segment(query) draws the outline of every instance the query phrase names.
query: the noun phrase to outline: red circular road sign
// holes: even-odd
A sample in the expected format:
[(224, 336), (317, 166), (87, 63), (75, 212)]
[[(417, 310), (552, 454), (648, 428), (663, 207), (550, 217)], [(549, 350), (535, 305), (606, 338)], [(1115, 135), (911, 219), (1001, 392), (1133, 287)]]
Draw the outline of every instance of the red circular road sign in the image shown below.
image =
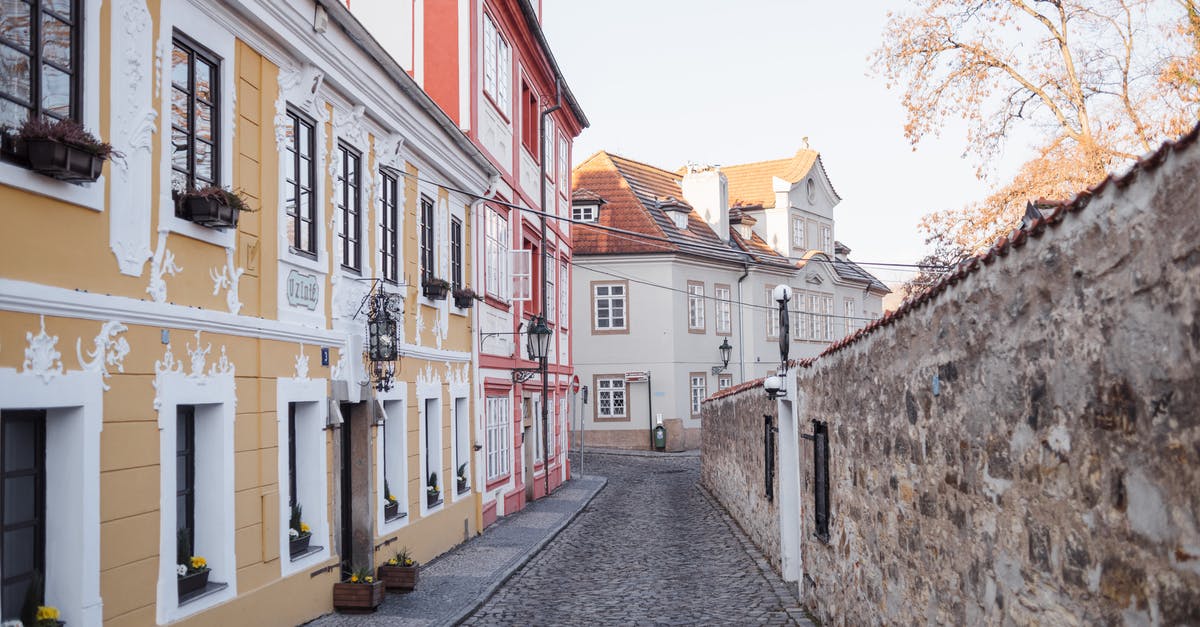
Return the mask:
[(574, 393), (578, 393), (580, 389), (580, 380), (578, 375), (573, 375), (571, 383), (572, 391)]

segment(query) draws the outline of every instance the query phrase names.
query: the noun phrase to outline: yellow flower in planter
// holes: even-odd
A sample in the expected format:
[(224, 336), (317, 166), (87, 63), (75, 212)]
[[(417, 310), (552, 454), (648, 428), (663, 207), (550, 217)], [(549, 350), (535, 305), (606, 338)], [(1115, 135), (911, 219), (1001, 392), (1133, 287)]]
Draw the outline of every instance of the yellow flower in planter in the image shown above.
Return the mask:
[(204, 569), (206, 566), (206, 562), (205, 558), (198, 556), (193, 556), (190, 561), (192, 569), (197, 570)]
[(373, 576), (367, 575), (364, 580), (366, 584), (367, 583), (372, 583), (374, 579)]
[(309, 533), (310, 531), (310, 526), (305, 523), (301, 522), (300, 525), (300, 532), (303, 533)]
[(389, 559), (387, 563), (388, 565), (393, 566), (399, 565), (399, 561), (397, 558), (393, 557), (394, 558)]
[(36, 621), (58, 621), (60, 614), (57, 608), (50, 606), (39, 606), (36, 615)]
[(411, 558), (405, 558), (404, 563), (405, 566), (411, 566), (415, 563), (414, 562)]
[(359, 578), (357, 574), (352, 574), (350, 578), (350, 582), (353, 583), (357, 583), (359, 582)]

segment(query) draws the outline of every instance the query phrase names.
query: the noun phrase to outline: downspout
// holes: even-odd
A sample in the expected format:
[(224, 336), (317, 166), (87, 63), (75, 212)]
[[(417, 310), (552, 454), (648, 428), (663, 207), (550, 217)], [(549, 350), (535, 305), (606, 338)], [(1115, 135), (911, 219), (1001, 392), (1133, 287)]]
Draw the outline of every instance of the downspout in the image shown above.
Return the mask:
[(744, 260), (744, 271), (737, 281), (739, 312), (739, 332), (740, 340), (738, 343), (739, 361), (741, 376), (740, 383), (744, 383), (747, 379), (745, 369), (744, 349), (746, 340), (744, 329), (744, 305), (742, 289), (742, 284), (749, 274), (749, 262)]
[[(546, 317), (548, 300), (547, 289), (547, 226), (546, 203), (546, 144), (545, 129), (547, 116), (561, 108), (561, 81), (556, 78), (556, 105), (542, 110), (539, 119), (539, 146), (540, 168), (539, 182), (540, 194), (539, 208), (541, 212), (540, 219), (541, 283), (541, 299), (540, 309), (543, 321)], [(545, 497), (550, 495), (549, 478), (548, 438), (549, 434), (548, 411), (548, 363), (549, 355), (545, 355), (541, 361), (542, 396), (541, 409), (543, 461), (543, 473), (545, 485)]]

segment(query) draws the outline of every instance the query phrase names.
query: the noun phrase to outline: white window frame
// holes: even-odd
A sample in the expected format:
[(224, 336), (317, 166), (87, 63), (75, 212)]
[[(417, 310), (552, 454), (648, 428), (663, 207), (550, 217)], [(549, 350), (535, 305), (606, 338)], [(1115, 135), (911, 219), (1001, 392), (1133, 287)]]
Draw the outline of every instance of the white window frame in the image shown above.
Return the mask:
[(533, 296), (532, 267), (532, 251), (528, 249), (509, 250), (509, 264), (511, 275), (511, 288), (510, 301), (531, 301)]
[[(386, 437), (376, 437), (376, 474), (378, 507), (376, 524), (379, 535), (385, 535), (396, 531), (408, 525), (410, 507), (408, 467), (409, 460), (407, 382), (397, 381), (392, 390), (377, 393), (383, 420), (382, 430), (386, 430)], [(385, 498), (385, 480), (399, 504), (399, 511), (403, 514), (390, 521), (386, 520), (383, 506)], [(387, 463), (382, 463), (386, 457)]]
[(834, 311), (832, 295), (824, 295), (821, 299), (821, 313), (823, 314), (824, 322), (821, 326), (824, 340), (829, 341), (833, 340), (833, 317)]
[(702, 408), (701, 409), (702, 402), (707, 396), (707, 377), (702, 374), (692, 373), (689, 375), (690, 405), (691, 415), (694, 419), (701, 414)]
[[(450, 401), (451, 417), (451, 468), (454, 472), (454, 482), (447, 481), (446, 486), (453, 502), (468, 497), (473, 490), (472, 472), (470, 454), (470, 403), (467, 396), (457, 394), (452, 391)], [(467, 489), (461, 493), (457, 489), (458, 466), (466, 464), (465, 474)]]
[(828, 254), (833, 254), (833, 245), (832, 226), (828, 225), (822, 225), (821, 229), (822, 239), (822, 250)]
[[(447, 497), (447, 482), (442, 452), (443, 447), (442, 436), (443, 429), (442, 410), (443, 403), (440, 392), (441, 385), (437, 385), (439, 391), (435, 394), (424, 393), (418, 388), (418, 398), (419, 428), (418, 432), (419, 466), (422, 471), (419, 484), (419, 497), (420, 511), (423, 516), (443, 509), (449, 501)], [(441, 499), (441, 503), (431, 508), (428, 506), (427, 493), (428, 480), (431, 472), (437, 472)], [(430, 409), (431, 405), (436, 416), (435, 420), (437, 427), (433, 432), (435, 444), (431, 450), (425, 444), (430, 425)]]
[(714, 286), (715, 311), (716, 325), (716, 333), (722, 335), (729, 335), (732, 331), (732, 325), (731, 288), (727, 286)]
[(689, 331), (705, 331), (704, 286), (703, 282), (689, 282), (687, 283), (688, 301), (688, 327)]
[(486, 479), (489, 483), (510, 475), (512, 471), (512, 433), (511, 400), (509, 394), (499, 396), (495, 395), (485, 395), (486, 441), (487, 446)]
[(766, 337), (769, 340), (777, 340), (780, 332), (779, 319), (777, 312), (778, 305), (774, 302), (772, 293), (774, 286), (766, 286), (765, 293), (766, 308), (764, 309)]
[[(623, 377), (605, 377), (596, 379), (596, 407), (597, 417), (607, 419), (628, 418), (628, 406), (627, 386)], [(622, 409), (619, 414), (613, 409), (614, 403), (619, 397)], [(601, 401), (607, 396), (609, 407), (606, 414)]]
[(558, 293), (556, 286), (557, 282), (555, 269), (558, 267), (558, 261), (551, 255), (547, 260), (547, 270), (545, 278), (546, 302), (545, 315), (548, 323), (555, 323), (557, 320), (558, 302), (557, 304)]
[(806, 249), (805, 234), (805, 221), (803, 217), (793, 216), (792, 219), (791, 239), (793, 248), (800, 249)]
[(843, 298), (843, 307), (845, 319), (845, 334), (848, 335), (858, 329), (858, 322), (854, 313), (856, 306), (855, 298)]
[[(597, 282), (592, 284), (593, 298), (593, 326), (596, 331), (623, 331), (629, 329), (628, 310), (628, 296), (625, 283), (609, 282)], [(617, 326), (612, 320), (617, 316), (613, 316), (614, 303), (620, 301), (621, 317), (621, 325)], [(603, 299), (607, 304), (608, 315), (603, 319), (604, 325), (602, 323), (600, 303)], [(613, 293), (613, 288), (619, 288), (621, 292), (619, 295)], [(602, 289), (607, 289), (605, 294), (600, 293)]]
[[(281, 576), (286, 577), (329, 559), (331, 552), (331, 527), (328, 518), (329, 489), (328, 484), (326, 434), (324, 430), (328, 418), (327, 385), (325, 379), (278, 378), (276, 393), (277, 403), (276, 407), (278, 447), (279, 523), (279, 549)], [(310, 526), (312, 536), (311, 545), (321, 546), (321, 550), (294, 560), (290, 559), (288, 530), (291, 512), (290, 503), (288, 432), (288, 411), (291, 403), (298, 403), (296, 411), (297, 434), (296, 443), (298, 461), (303, 459), (303, 464), (297, 463), (297, 488), (299, 500), (304, 507), (301, 520)]]
[(509, 301), (512, 286), (510, 261), (510, 234), (508, 217), (495, 209), (487, 206), (486, 210), (485, 277), (485, 287), (486, 293), (502, 301)]
[(572, 208), (572, 219), (577, 221), (594, 223), (598, 221), (598, 205), (591, 204), (585, 205), (574, 205)]
[(512, 59), (511, 48), (491, 15), (484, 11), (483, 18), (483, 53), (484, 57), (482, 70), (483, 74), (481, 82), (484, 93), (488, 95), (494, 104), (505, 117), (511, 119), (512, 115), (511, 97), (512, 83)]
[(718, 374), (718, 391), (724, 390), (733, 386), (732, 379), (732, 374), (724, 373), (726, 374)]
[[(565, 199), (569, 197), (570, 189), (569, 148), (569, 144), (565, 135), (560, 134), (558, 138), (558, 150), (557, 157), (558, 177), (557, 186), (560, 196)], [(565, 207), (570, 203), (564, 203)]]
[(807, 293), (808, 303), (807, 315), (809, 322), (809, 333), (806, 339), (817, 341), (821, 339), (820, 328), (819, 324), (821, 319), (819, 315), (820, 301), (820, 295), (815, 293)]
[(559, 271), (559, 306), (560, 310), (559, 325), (560, 329), (567, 329), (570, 325), (570, 273), (568, 261), (563, 257)]

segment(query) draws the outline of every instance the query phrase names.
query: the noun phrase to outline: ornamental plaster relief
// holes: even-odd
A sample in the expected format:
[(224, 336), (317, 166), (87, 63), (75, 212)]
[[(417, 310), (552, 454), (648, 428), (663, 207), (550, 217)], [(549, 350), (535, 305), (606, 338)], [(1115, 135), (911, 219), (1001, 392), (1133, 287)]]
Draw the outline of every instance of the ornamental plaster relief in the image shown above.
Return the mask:
[(31, 332), (26, 332), (26, 338), (28, 345), (24, 353), (25, 357), (21, 372), (39, 377), (43, 383), (49, 383), (54, 377), (63, 375), (63, 366), (60, 353), (55, 347), (58, 341), (58, 336), (49, 336), (46, 332), (44, 316), (40, 316), (40, 331), (36, 336)]
[(152, 384), (156, 391), (153, 407), (157, 412), (163, 405), (161, 397), (167, 378), (176, 375), (185, 377), (194, 384), (202, 386), (220, 380), (234, 385), (235, 368), (228, 358), (225, 345), (221, 345), (220, 356), (216, 363), (209, 366), (207, 360), (212, 348), (212, 343), (202, 347), (200, 341), (201, 331), (195, 331), (196, 348), (192, 348), (190, 341), (184, 344), (187, 355), (187, 371), (183, 361), (176, 360), (170, 343), (167, 344), (163, 358), (155, 361), (155, 378)]
[[(130, 352), (130, 347), (125, 337), (116, 337), (126, 332), (128, 327), (118, 321), (108, 321), (103, 324), (100, 332), (93, 340), (94, 348), (88, 351), (88, 359), (84, 358), (81, 347), (82, 338), (77, 338), (76, 349), (77, 358), (82, 370), (100, 373), (102, 381), (111, 377), (107, 367), (115, 366), (119, 372), (124, 372), (124, 359)], [(107, 392), (110, 388), (106, 383), (102, 383), (102, 389)]]
[(150, 14), (143, 0), (116, 0), (113, 6), (112, 41), (122, 43), (114, 57), (111, 78), (112, 93), (124, 95), (113, 99), (109, 141), (123, 157), (109, 161), (112, 183), (109, 187), (110, 247), (117, 260), (120, 273), (131, 276), (141, 276), (145, 262), (151, 257), (150, 240), (151, 233), (150, 208), (152, 203), (151, 180), (154, 170), (152, 158), (153, 136), (157, 121), (157, 113), (153, 107), (152, 94), (157, 95), (157, 83), (153, 80), (156, 68), (161, 73), (162, 49), (156, 52), (153, 65), (147, 61), (147, 52), (155, 49)]
[(306, 381), (309, 379), (309, 357), (304, 353), (304, 344), (301, 344), (299, 352), (295, 359), (295, 379)]
[(418, 371), (416, 385), (416, 391), (418, 398), (440, 398), (441, 394), (442, 381), (439, 373), (434, 372), (432, 364), (426, 364), (424, 369)]
[(164, 275), (174, 276), (183, 270), (174, 263), (174, 254), (166, 248), (167, 232), (159, 230), (157, 247), (151, 262), (150, 282), (146, 291), (151, 297), (154, 302), (161, 303), (166, 302), (167, 294), (167, 288)]
[(226, 248), (226, 267), (210, 269), (210, 276), (214, 282), (213, 296), (217, 296), (223, 288), (227, 290), (226, 301), (230, 313), (237, 315), (242, 307), (238, 294), (238, 285), (244, 272), (243, 268), (236, 267), (233, 248)]

